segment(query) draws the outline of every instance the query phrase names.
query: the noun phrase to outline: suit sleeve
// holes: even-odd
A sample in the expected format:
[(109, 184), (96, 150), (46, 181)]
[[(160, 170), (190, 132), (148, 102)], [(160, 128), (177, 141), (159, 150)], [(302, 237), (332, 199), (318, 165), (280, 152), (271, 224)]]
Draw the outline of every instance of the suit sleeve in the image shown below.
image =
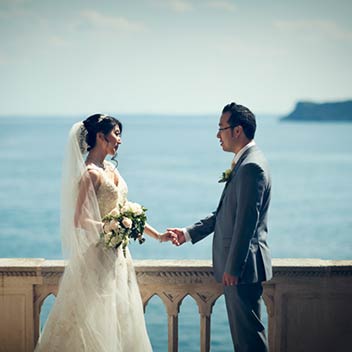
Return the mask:
[(237, 208), (235, 215), (235, 223), (233, 231), (232, 239), (227, 260), (226, 262), (225, 271), (226, 272), (234, 276), (240, 277), (243, 271), (249, 251), (250, 242), (256, 231), (258, 223), (260, 210), (265, 189), (265, 179), (263, 170), (257, 164), (247, 164), (240, 169), (236, 185)]
[(214, 232), (216, 219), (216, 213), (215, 211), (209, 215), (205, 218), (199, 221), (193, 225), (186, 228), (191, 237), (191, 240), (193, 244), (201, 240), (206, 237), (213, 232)]

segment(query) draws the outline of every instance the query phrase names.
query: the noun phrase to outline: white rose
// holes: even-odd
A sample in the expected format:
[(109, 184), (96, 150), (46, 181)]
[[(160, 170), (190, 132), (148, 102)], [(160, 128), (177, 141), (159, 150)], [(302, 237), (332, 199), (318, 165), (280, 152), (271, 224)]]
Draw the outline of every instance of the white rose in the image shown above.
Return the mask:
[(123, 226), (126, 228), (131, 228), (132, 226), (132, 220), (126, 217), (124, 217), (122, 221)]
[(128, 212), (131, 211), (131, 204), (130, 202), (126, 202), (122, 209), (123, 209), (124, 212)]
[(115, 230), (114, 231), (118, 229), (119, 226), (117, 221), (115, 220), (111, 220), (109, 225), (111, 230)]
[(143, 209), (142, 209), (141, 205), (140, 205), (137, 203), (132, 203), (131, 206), (131, 210), (132, 210), (134, 214), (139, 215), (141, 215), (143, 213)]
[(110, 213), (110, 215), (114, 216), (118, 216), (119, 214), (119, 210), (116, 208), (114, 208)]
[(129, 211), (137, 215), (141, 215), (143, 212), (142, 207), (137, 203), (129, 202), (124, 206), (124, 210), (127, 211)]

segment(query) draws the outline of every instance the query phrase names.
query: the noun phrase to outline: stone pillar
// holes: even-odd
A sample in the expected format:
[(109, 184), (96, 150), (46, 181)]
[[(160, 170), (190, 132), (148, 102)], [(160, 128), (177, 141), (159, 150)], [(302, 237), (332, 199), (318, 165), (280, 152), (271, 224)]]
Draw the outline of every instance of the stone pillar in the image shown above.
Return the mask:
[[(34, 286), (42, 283), (42, 278), (40, 272), (40, 264), (44, 261), (41, 260), (1, 259), (1, 267), (7, 269), (0, 272), (0, 310), (1, 314), (0, 325), (0, 352), (31, 352), (34, 350), (35, 340), (34, 335), (35, 328), (33, 299), (34, 293)], [(18, 267), (21, 267), (19, 271)]]
[(178, 352), (178, 314), (176, 315), (168, 314), (168, 352)]
[(209, 352), (210, 350), (210, 336), (211, 322), (211, 318), (210, 314), (200, 314), (200, 351), (203, 352)]
[(197, 303), (199, 309), (200, 319), (200, 352), (210, 352), (210, 339), (211, 319), (212, 309), (215, 303), (218, 298), (223, 292), (222, 285), (216, 284), (214, 279), (214, 286), (210, 289), (204, 290), (204, 287), (195, 287), (194, 293), (192, 293), (192, 297), (194, 298)]
[(174, 289), (167, 287), (163, 289), (158, 294), (164, 303), (168, 316), (168, 352), (178, 352), (178, 320), (179, 308), (181, 304), (183, 297), (184, 299), (185, 293), (181, 290)]

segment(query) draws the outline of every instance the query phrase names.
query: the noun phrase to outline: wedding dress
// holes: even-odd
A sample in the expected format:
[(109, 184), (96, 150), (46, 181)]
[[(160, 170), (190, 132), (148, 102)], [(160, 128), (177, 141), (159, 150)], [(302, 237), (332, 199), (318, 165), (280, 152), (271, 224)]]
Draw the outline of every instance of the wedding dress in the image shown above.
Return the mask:
[[(85, 352), (146, 352), (152, 350), (145, 324), (142, 302), (130, 253), (127, 247), (125, 258), (120, 245), (118, 249), (107, 249), (97, 244), (99, 240), (99, 232), (94, 227), (86, 229), (75, 228), (71, 220), (73, 216), (73, 209), (65, 209), (65, 205), (73, 205), (77, 200), (77, 192), (72, 195), (78, 183), (67, 179), (68, 183), (63, 185), (65, 193), (63, 207), (62, 231), (73, 231), (70, 236), (63, 235), (63, 244), (68, 260), (55, 302), (42, 333), (35, 351)], [(127, 186), (122, 177), (118, 174), (118, 187), (108, 176), (106, 170), (115, 166), (105, 161), (106, 169), (95, 167), (102, 175), (102, 182), (97, 192), (88, 192), (85, 212), (90, 212), (91, 217), (95, 216), (97, 221), (117, 207), (124, 204), (127, 199)], [(81, 178), (88, 168), (84, 167), (78, 174)], [(68, 174), (73, 178), (71, 170)], [(73, 130), (74, 136), (77, 131)]]

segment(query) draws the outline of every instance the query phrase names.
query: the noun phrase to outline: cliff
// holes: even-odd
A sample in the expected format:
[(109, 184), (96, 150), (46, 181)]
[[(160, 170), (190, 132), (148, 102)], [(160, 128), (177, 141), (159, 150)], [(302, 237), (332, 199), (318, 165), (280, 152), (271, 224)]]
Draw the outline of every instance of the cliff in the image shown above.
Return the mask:
[(339, 102), (324, 103), (302, 102), (298, 102), (295, 107), (294, 111), (287, 115), (281, 118), (281, 120), (286, 121), (352, 121), (352, 100), (347, 101)]

